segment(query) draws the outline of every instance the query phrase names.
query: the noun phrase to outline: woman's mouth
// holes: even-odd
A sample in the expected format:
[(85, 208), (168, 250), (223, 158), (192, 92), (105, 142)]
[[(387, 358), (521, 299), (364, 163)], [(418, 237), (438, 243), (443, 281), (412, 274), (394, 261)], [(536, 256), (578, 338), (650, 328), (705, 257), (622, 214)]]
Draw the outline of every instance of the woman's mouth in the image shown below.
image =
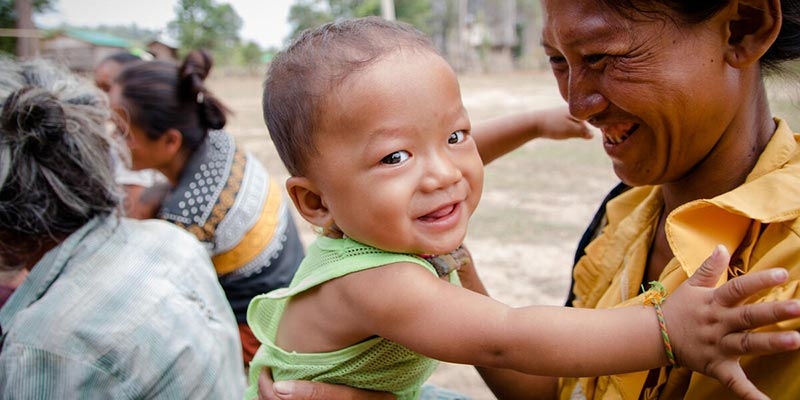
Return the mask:
[(625, 141), (639, 128), (639, 124), (629, 123), (627, 124), (618, 124), (605, 126), (601, 130), (606, 144), (617, 145)]

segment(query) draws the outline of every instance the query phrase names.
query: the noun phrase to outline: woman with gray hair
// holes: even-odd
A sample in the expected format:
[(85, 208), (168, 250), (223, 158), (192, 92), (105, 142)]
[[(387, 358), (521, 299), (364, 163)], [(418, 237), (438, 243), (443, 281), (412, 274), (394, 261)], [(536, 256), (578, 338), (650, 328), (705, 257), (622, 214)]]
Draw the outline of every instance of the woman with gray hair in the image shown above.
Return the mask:
[(113, 154), (122, 149), (105, 126), (110, 112), (105, 95), (91, 84), (44, 60), (19, 63), (4, 59), (0, 63), (0, 288), (0, 399), (48, 398), (55, 394), (64, 398), (203, 398), (226, 399), (241, 398), (243, 387), (243, 370), (235, 321), (204, 248), (190, 235), (164, 221), (136, 221), (118, 217), (121, 189), (115, 184)]

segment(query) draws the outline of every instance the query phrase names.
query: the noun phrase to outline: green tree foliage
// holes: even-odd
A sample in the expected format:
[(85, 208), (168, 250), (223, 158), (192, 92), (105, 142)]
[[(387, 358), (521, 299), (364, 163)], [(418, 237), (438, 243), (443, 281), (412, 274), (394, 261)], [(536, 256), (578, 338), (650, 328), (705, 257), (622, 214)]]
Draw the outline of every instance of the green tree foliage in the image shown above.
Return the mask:
[(291, 7), (289, 11), (288, 20), (293, 27), (291, 37), (297, 37), (299, 33), (305, 30), (333, 20), (334, 18), (327, 5), (327, 0), (298, 0)]
[(224, 60), (219, 60), (221, 65), (225, 65), (231, 67), (236, 67), (229, 70), (244, 72), (251, 75), (262, 76), (266, 70), (265, 53), (258, 44), (252, 41), (248, 41), (241, 44), (234, 49), (234, 53), (230, 59)]
[(396, 15), (398, 20), (399, 20), (409, 23), (422, 30), (429, 33), (429, 22), (431, 15), (431, 2), (428, 0), (395, 0)]
[[(16, 23), (15, 0), (0, 0), (0, 28), (5, 28), (7, 29), (16, 27)], [(0, 37), (0, 53), (12, 54), (12, 55), (16, 53), (16, 38), (12, 37)], [(51, 10), (53, 6), (53, 0), (33, 0), (33, 7), (34, 13), (39, 13)]]
[[(347, 18), (368, 16), (373, 15), (377, 16), (381, 15), (381, 0), (299, 0), (291, 7), (288, 19), (293, 28), (292, 37), (296, 37), (301, 31), (332, 21)], [(398, 20), (409, 23), (422, 30), (428, 32), (429, 20), (431, 13), (431, 0), (395, 0), (395, 15)]]
[[(424, 31), (427, 31), (431, 7), (430, 0), (395, 0), (395, 15), (398, 20), (408, 23)], [(381, 15), (381, 0), (329, 0), (334, 8), (333, 3), (340, 3), (335, 7), (341, 10), (343, 16), (361, 17), (373, 15), (377, 16)], [(347, 10), (351, 10), (351, 15), (347, 15)]]
[(254, 71), (263, 64), (263, 50), (253, 41), (242, 42), (238, 36), (243, 23), (242, 19), (227, 2), (216, 3), (215, 0), (180, 0), (175, 9), (176, 18), (168, 24), (168, 30), (177, 40), (179, 44), (179, 52), (181, 57), (196, 49), (208, 49), (212, 54), (217, 65), (224, 66), (244, 66)]
[(219, 58), (216, 54), (230, 49), (239, 45), (239, 38), (238, 33), (243, 23), (241, 18), (229, 4), (217, 4), (212, 0), (181, 0), (175, 8), (176, 18), (168, 24), (168, 29), (178, 41), (181, 49), (181, 53), (185, 54), (192, 50), (202, 48), (207, 49), (215, 54), (215, 58)]
[(241, 61), (244, 65), (253, 65), (261, 63), (263, 55), (261, 48), (255, 42), (249, 41), (247, 43), (242, 45), (239, 52), (240, 53)]

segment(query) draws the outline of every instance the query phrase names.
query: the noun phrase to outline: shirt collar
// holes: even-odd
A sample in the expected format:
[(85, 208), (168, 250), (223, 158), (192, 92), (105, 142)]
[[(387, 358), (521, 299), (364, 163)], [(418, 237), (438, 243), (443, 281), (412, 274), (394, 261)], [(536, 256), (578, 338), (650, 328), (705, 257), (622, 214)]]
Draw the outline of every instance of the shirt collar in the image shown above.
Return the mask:
[(691, 275), (711, 253), (717, 244), (723, 244), (732, 252), (739, 246), (746, 235), (753, 220), (765, 223), (773, 223), (792, 220), (800, 217), (800, 153), (797, 148), (800, 136), (793, 134), (785, 121), (776, 118), (777, 128), (773, 136), (743, 185), (714, 198), (694, 201), (679, 207), (667, 218), (667, 237), (675, 256), (687, 274)]
[(86, 236), (98, 227), (105, 217), (95, 217), (60, 244), (49, 251), (36, 263), (20, 286), (15, 291), (0, 310), (0, 327), (3, 335), (17, 313), (31, 305), (45, 294), (49, 288), (62, 272), (75, 252)]

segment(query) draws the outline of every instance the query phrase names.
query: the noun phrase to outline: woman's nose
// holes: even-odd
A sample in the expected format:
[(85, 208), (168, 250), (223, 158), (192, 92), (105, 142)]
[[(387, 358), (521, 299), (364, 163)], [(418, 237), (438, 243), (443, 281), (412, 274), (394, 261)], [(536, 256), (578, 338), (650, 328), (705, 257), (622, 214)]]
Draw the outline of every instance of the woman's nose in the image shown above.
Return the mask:
[(595, 80), (593, 76), (594, 72), (578, 71), (570, 73), (566, 99), (568, 103), (570, 114), (576, 118), (583, 120), (588, 120), (605, 110), (608, 106), (608, 100), (599, 90)]

